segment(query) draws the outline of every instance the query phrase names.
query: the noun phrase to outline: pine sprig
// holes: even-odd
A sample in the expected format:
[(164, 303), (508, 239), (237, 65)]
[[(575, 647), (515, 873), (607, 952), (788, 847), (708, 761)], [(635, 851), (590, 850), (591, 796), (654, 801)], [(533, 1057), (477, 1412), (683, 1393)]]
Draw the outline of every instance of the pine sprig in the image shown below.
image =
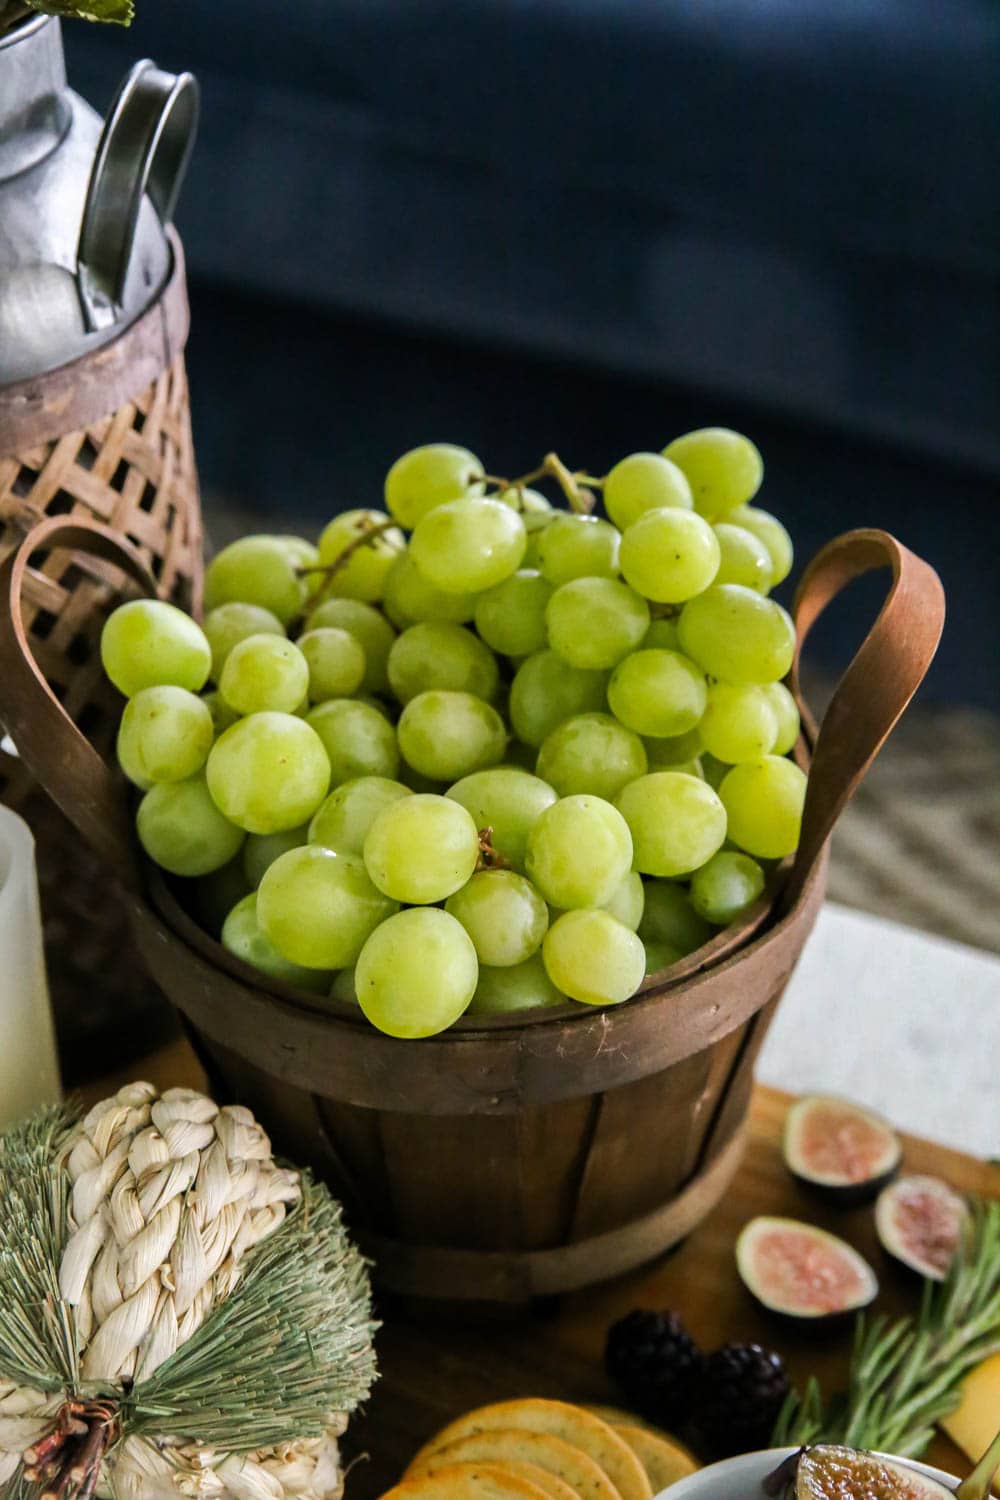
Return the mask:
[(55, 1165), (57, 1144), (72, 1118), (66, 1111), (53, 1107), (0, 1137), (0, 1379), (49, 1393), (78, 1384), (77, 1337), (74, 1311), (60, 1296), (58, 1269), (68, 1236), (69, 1177)]
[(930, 1443), (936, 1423), (958, 1405), (962, 1380), (972, 1368), (1000, 1350), (1000, 1202), (972, 1201), (966, 1242), (944, 1283), (926, 1282), (919, 1314), (891, 1322), (882, 1315), (870, 1320), (862, 1314), (857, 1318), (848, 1392), (825, 1404), (816, 1380), (811, 1378), (802, 1392), (792, 1392), (780, 1414), (771, 1441), (777, 1446), (834, 1443), (861, 1449), (874, 1449), (917, 1458)]
[(326, 1190), (303, 1173), (301, 1200), (280, 1228), (256, 1249), (237, 1292), (219, 1304), (191, 1338), (134, 1390), (124, 1410), (123, 1432), (179, 1438), (232, 1452), (248, 1451), (326, 1432), (332, 1413), (353, 1411), (367, 1395), (376, 1375), (371, 1339), (374, 1329), (364, 1260), (346, 1238), (339, 1207)]

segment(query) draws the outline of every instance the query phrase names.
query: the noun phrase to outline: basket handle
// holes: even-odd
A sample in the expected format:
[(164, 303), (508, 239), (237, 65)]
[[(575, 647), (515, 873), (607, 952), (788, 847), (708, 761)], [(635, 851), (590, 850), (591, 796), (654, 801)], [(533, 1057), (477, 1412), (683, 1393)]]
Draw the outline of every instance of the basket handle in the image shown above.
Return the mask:
[(0, 718), (31, 773), (95, 850), (104, 857), (125, 884), (136, 884), (138, 877), (127, 805), (119, 780), (63, 708), (35, 660), (23, 622), (21, 600), (30, 559), (40, 548), (71, 547), (115, 564), (150, 596), (156, 596), (156, 583), (137, 550), (109, 528), (88, 519), (57, 516), (38, 523), (0, 565)]
[[(795, 903), (839, 816), (922, 681), (934, 657), (943, 628), (945, 613), (944, 591), (936, 571), (885, 531), (859, 528), (834, 539), (813, 558), (799, 582), (792, 608), (798, 638), (789, 680), (813, 749), (799, 845), (783, 898), (787, 907)], [(877, 619), (838, 684), (819, 728), (803, 699), (799, 679), (800, 656), (811, 628), (829, 603), (854, 579), (882, 566), (892, 569), (892, 582)]]

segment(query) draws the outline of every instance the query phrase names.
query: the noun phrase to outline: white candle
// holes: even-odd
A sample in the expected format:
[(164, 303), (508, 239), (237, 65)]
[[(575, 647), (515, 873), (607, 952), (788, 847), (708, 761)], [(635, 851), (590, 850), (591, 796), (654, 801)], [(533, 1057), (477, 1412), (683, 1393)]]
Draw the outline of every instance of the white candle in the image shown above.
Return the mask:
[(61, 1096), (54, 1032), (44, 964), (40, 911), (32, 834), (23, 819), (0, 805), (0, 1132), (40, 1106), (58, 1102)]

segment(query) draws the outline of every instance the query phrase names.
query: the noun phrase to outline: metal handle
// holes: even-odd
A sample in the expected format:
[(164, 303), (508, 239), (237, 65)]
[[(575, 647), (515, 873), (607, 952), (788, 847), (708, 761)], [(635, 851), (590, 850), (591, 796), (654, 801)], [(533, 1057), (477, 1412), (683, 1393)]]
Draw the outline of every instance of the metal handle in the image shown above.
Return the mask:
[(193, 147), (199, 112), (199, 90), (191, 73), (173, 74), (161, 70), (147, 58), (133, 66), (110, 109), (98, 147), (86, 197), (78, 254), (80, 296), (87, 328), (94, 332), (112, 325), (122, 298), (144, 195), (148, 194), (164, 226), (169, 225)]

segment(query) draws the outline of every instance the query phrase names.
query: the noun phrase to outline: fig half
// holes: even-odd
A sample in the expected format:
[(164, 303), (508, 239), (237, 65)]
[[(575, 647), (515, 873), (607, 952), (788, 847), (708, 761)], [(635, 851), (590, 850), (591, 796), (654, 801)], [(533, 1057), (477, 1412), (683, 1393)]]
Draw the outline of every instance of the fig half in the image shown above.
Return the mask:
[(941, 1179), (924, 1175), (908, 1175), (882, 1190), (876, 1205), (875, 1216), (877, 1235), (887, 1252), (919, 1275), (935, 1281), (943, 1281), (959, 1248), (968, 1215), (966, 1200)]
[(819, 1320), (854, 1312), (871, 1304), (878, 1291), (876, 1274), (866, 1260), (845, 1241), (817, 1227), (796, 1220), (773, 1217), (757, 1217), (743, 1228), (736, 1245), (737, 1269), (746, 1286), (765, 1308), (793, 1319)]
[(820, 1445), (804, 1449), (780, 1467), (763, 1486), (766, 1494), (783, 1496), (790, 1500), (956, 1500), (955, 1492), (934, 1479), (900, 1461), (880, 1455), (835, 1445)]
[(898, 1135), (887, 1122), (870, 1110), (839, 1097), (818, 1094), (803, 1096), (790, 1107), (785, 1122), (782, 1151), (787, 1168), (803, 1185), (846, 1207), (870, 1201), (897, 1174), (902, 1158), (902, 1146)]

